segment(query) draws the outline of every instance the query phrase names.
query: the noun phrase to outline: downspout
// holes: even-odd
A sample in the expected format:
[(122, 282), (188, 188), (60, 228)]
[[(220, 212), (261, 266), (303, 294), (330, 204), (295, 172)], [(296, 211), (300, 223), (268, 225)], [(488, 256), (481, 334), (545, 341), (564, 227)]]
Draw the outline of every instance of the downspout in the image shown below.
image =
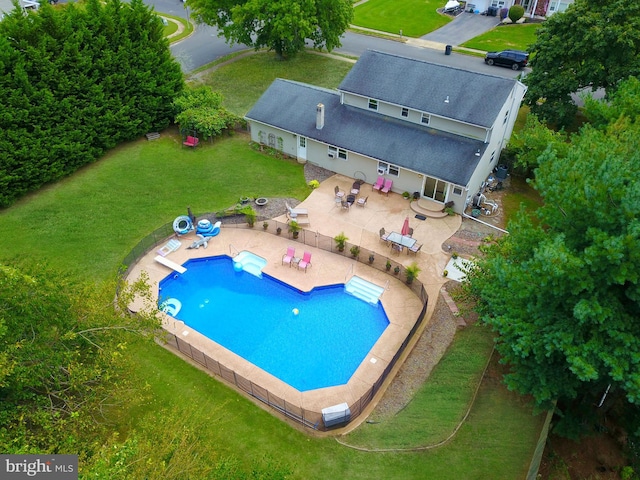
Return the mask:
[(473, 220), (482, 224), (486, 226), (497, 230), (503, 233), (508, 234), (509, 234), (509, 232), (505, 230), (478, 219), (471, 216), (463, 212), (461, 217)]

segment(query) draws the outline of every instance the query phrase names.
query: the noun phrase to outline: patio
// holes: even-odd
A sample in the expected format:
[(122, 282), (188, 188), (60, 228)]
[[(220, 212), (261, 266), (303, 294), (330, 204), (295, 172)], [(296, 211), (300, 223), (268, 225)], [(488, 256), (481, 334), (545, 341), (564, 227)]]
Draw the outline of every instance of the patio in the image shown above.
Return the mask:
[[(462, 220), (459, 215), (421, 220), (415, 218), (416, 212), (411, 209), (410, 202), (399, 194), (390, 192), (388, 196), (373, 190), (371, 183), (362, 184), (358, 198), (369, 196), (364, 208), (354, 205), (348, 210), (342, 209), (340, 203), (336, 203), (334, 190), (337, 185), (341, 191), (349, 193), (354, 179), (346, 176), (336, 174), (324, 181), (301, 203), (296, 207), (308, 209), (310, 225), (303, 228), (332, 237), (344, 232), (350, 243), (394, 259), (406, 267), (415, 261), (421, 270), (418, 278), (424, 285), (430, 298), (437, 298), (440, 287), (447, 280), (441, 275), (451, 255), (442, 251), (442, 244), (460, 228)], [(391, 252), (390, 244), (381, 241), (379, 237), (380, 228), (384, 227), (388, 234), (392, 231), (401, 232), (404, 220), (408, 217), (413, 233), (412, 237), (423, 247), (417, 254), (407, 254), (406, 250), (400, 253)], [(285, 214), (274, 219), (284, 223), (288, 221)], [(429, 303), (428, 317), (434, 307), (433, 302)]]

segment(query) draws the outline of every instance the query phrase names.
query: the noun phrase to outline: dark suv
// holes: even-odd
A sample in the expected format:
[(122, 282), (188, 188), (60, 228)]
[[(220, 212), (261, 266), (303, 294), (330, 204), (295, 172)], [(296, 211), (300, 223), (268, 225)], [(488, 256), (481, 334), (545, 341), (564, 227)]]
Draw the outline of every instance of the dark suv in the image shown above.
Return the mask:
[(489, 65), (497, 65), (509, 67), (515, 70), (519, 70), (527, 65), (529, 57), (529, 53), (527, 52), (515, 50), (506, 50), (499, 52), (488, 52), (485, 57), (485, 63)]

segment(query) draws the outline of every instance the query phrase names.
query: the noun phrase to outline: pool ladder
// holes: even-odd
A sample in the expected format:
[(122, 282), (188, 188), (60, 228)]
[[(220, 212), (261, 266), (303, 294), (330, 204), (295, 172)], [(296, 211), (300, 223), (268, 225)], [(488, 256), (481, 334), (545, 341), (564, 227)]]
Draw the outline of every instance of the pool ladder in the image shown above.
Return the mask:
[[(230, 255), (232, 258), (239, 254), (239, 250), (234, 246), (231, 244), (229, 244), (229, 249)], [(235, 254), (233, 253), (235, 250)]]

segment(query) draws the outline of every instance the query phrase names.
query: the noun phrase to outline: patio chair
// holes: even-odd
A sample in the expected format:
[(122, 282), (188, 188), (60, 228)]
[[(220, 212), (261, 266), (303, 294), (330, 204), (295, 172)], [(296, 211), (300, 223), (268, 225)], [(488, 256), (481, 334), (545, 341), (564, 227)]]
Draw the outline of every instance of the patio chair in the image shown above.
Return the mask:
[(383, 242), (388, 242), (388, 235), (385, 230), (384, 228), (384, 227), (379, 230), (380, 240), (385, 241)]
[(366, 197), (357, 199), (356, 205), (360, 207), (364, 207), (365, 206), (367, 202), (368, 196)]
[(177, 250), (181, 246), (181, 242), (175, 239), (171, 239), (163, 246), (158, 250), (157, 249), (157, 254), (158, 254), (164, 257), (173, 252)]
[(413, 244), (415, 245), (407, 249), (407, 255), (410, 253), (417, 254), (420, 250), (422, 246), (422, 244)]
[(378, 191), (382, 188), (384, 181), (384, 177), (380, 176), (379, 176), (375, 184), (372, 186), (373, 190), (378, 190)]
[(189, 137), (188, 135), (183, 143), (183, 147), (184, 146), (195, 148), (199, 143), (199, 138), (189, 135)]
[(345, 192), (340, 190), (339, 186), (336, 186), (334, 190), (335, 194), (335, 196), (337, 199), (341, 199), (345, 196)]
[(407, 235), (408, 237), (412, 237), (413, 233), (414, 233), (414, 229), (410, 227), (408, 232)]
[(308, 214), (308, 209), (302, 208), (293, 208), (289, 206), (287, 202), (285, 202), (285, 205), (288, 211), (289, 215), (294, 217), (301, 216), (307, 216)]
[(304, 269), (304, 270), (306, 274), (306, 270), (310, 265), (311, 267), (311, 253), (306, 251), (305, 251), (303, 255), (303, 257), (298, 263), (298, 269)]
[(354, 195), (358, 195), (360, 191), (360, 183), (357, 181), (352, 184), (352, 185), (350, 193)]
[(385, 193), (388, 197), (388, 194), (391, 189), (393, 184), (393, 180), (389, 179), (386, 179), (384, 185), (380, 191), (381, 193)]
[(348, 202), (350, 206), (354, 204), (356, 201), (356, 195), (354, 194), (349, 194), (347, 197), (347, 204)]
[(282, 260), (282, 264), (289, 264), (290, 267), (293, 260), (294, 257), (295, 259), (295, 248), (290, 246), (289, 246), (285, 255), (283, 255)]
[(392, 243), (391, 246), (391, 250), (397, 252), (398, 254), (402, 252), (404, 248), (402, 245), (394, 243)]
[(350, 210), (350, 205), (351, 205), (348, 201), (344, 200), (342, 200), (341, 203), (341, 208), (344, 210)]

